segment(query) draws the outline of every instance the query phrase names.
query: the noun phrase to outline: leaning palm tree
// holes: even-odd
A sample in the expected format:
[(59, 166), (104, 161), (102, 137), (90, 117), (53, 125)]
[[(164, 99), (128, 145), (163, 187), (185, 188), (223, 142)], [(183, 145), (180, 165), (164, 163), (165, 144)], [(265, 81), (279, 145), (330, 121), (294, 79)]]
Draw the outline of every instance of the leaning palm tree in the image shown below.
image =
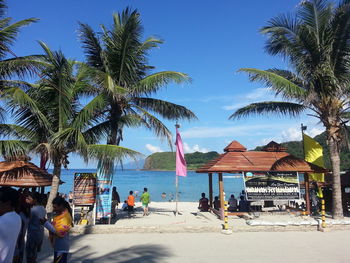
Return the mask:
[[(15, 97), (10, 88), (6, 93), (9, 107), (15, 109), (14, 114), (16, 124), (0, 126), (0, 130), (7, 130), (7, 133), (18, 138), (31, 143), (32, 149), (38, 152), (41, 157), (41, 162), (51, 161), (53, 165), (53, 180), (47, 207), (48, 212), (52, 211), (51, 203), (58, 191), (62, 166), (67, 168), (69, 154), (73, 152), (77, 153), (84, 157), (86, 161), (93, 159), (119, 160), (127, 156), (135, 157), (137, 152), (123, 147), (102, 145), (98, 144), (104, 134), (103, 130), (95, 127), (99, 120), (101, 110), (105, 104), (104, 100), (94, 99), (85, 105), (81, 105), (79, 99), (82, 94), (89, 94), (91, 87), (87, 81), (84, 65), (77, 68), (80, 63), (66, 59), (62, 52), (54, 52), (44, 43), (40, 42), (45, 54), (41, 62), (45, 67), (41, 72), (42, 78), (37, 84), (27, 89), (25, 93)], [(20, 103), (21, 99), (33, 102), (24, 106)]]
[(261, 81), (274, 92), (282, 97), (284, 101), (270, 101), (254, 103), (239, 109), (230, 116), (231, 119), (243, 117), (254, 114), (261, 114), (274, 113), (293, 116), (306, 112), (315, 117), (324, 125), (327, 135), (327, 141), (330, 148), (330, 158), (332, 167), (333, 187), (333, 218), (343, 217), (341, 193), (340, 170), (340, 148), (343, 137), (342, 132), (343, 123), (342, 115), (349, 110), (350, 60), (350, 0), (342, 0), (337, 6), (331, 2), (323, 0), (302, 1), (297, 8), (297, 12), (294, 16), (286, 15), (281, 15), (270, 20), (267, 25), (260, 30), (267, 38), (266, 51), (272, 55), (280, 55), (290, 62), (290, 70), (273, 69), (263, 70), (251, 68), (243, 68), (239, 70), (249, 74), (252, 81)]
[(143, 28), (141, 24), (140, 16), (137, 10), (132, 11), (127, 8), (120, 14), (113, 14), (113, 25), (109, 29), (102, 25), (102, 32), (98, 33), (94, 32), (91, 27), (86, 24), (80, 24), (80, 36), (86, 56), (86, 63), (91, 67), (91, 78), (98, 91), (98, 96), (103, 97), (107, 102), (105, 110), (105, 121), (100, 124), (108, 130), (107, 139), (107, 145), (119, 145), (123, 137), (123, 127), (128, 126), (143, 126), (153, 131), (159, 136), (171, 140), (171, 133), (158, 117), (172, 120), (196, 118), (195, 114), (183, 106), (151, 97), (161, 88), (170, 82), (181, 83), (189, 80), (188, 76), (182, 72), (166, 71), (152, 73), (153, 67), (148, 65), (147, 57), (150, 50), (158, 46), (162, 41), (156, 38), (150, 37), (142, 41)]

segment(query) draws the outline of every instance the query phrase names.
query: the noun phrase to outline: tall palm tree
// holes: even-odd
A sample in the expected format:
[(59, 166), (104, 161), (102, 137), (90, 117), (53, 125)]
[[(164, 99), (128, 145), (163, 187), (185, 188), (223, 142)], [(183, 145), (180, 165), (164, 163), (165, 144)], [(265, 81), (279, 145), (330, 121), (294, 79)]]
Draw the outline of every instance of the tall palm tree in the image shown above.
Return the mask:
[[(139, 153), (129, 149), (117, 146), (102, 145), (98, 144), (104, 134), (102, 129), (95, 127), (99, 120), (99, 112), (105, 106), (105, 102), (99, 98), (94, 99), (85, 105), (81, 105), (79, 98), (85, 94), (89, 94), (91, 87), (87, 80), (85, 67), (79, 63), (67, 59), (62, 52), (54, 52), (44, 43), (40, 42), (45, 54), (40, 62), (45, 66), (41, 73), (42, 77), (38, 84), (28, 88), (25, 94), (20, 96), (14, 96), (11, 89), (6, 90), (8, 106), (15, 109), (14, 114), (17, 125), (1, 125), (0, 130), (7, 130), (7, 133), (18, 138), (31, 143), (31, 149), (39, 152), (44, 163), (49, 159), (53, 165), (53, 180), (47, 207), (48, 212), (52, 211), (51, 203), (58, 191), (62, 166), (67, 167), (69, 154), (75, 152), (83, 156), (86, 161), (92, 158), (96, 159), (119, 160), (127, 156), (132, 158)], [(19, 100), (32, 101), (24, 106)]]
[(157, 116), (171, 120), (196, 118), (195, 114), (183, 106), (151, 97), (156, 92), (170, 82), (181, 83), (189, 80), (188, 76), (182, 72), (166, 71), (152, 73), (153, 67), (149, 65), (147, 57), (150, 50), (159, 46), (163, 42), (156, 38), (150, 37), (142, 41), (143, 28), (141, 23), (140, 16), (137, 10), (132, 11), (128, 8), (121, 13), (113, 15), (113, 24), (110, 29), (102, 25), (102, 32), (95, 33), (89, 25), (80, 23), (80, 36), (86, 56), (86, 62), (91, 68), (92, 80), (98, 90), (98, 96), (102, 97), (108, 102), (105, 109), (105, 120), (101, 125), (108, 129), (107, 144), (112, 145), (119, 145), (123, 137), (123, 126), (143, 126), (149, 128), (162, 138), (166, 138), (171, 142), (171, 133)]
[(342, 0), (337, 6), (331, 2), (323, 0), (302, 1), (298, 7), (295, 15), (281, 15), (270, 20), (267, 25), (260, 30), (267, 38), (266, 51), (272, 55), (280, 55), (289, 61), (291, 70), (272, 69), (262, 70), (251, 68), (243, 68), (239, 70), (249, 74), (252, 81), (261, 81), (278, 95), (282, 96), (283, 101), (270, 101), (254, 103), (239, 109), (230, 116), (231, 119), (257, 114), (275, 113), (285, 115), (295, 116), (305, 112), (319, 119), (326, 129), (328, 143), (330, 148), (330, 156), (332, 168), (333, 186), (333, 218), (343, 217), (340, 175), (340, 145), (343, 138), (343, 122), (342, 115), (349, 110), (350, 58), (350, 0)]

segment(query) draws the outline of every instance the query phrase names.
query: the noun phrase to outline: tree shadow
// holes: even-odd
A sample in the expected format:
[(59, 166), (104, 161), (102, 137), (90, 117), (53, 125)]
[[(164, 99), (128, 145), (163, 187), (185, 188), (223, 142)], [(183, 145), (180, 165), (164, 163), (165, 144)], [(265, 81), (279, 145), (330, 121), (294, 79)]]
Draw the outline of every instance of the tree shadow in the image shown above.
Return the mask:
[[(164, 262), (164, 259), (172, 255), (167, 248), (163, 246), (159, 245), (150, 244), (144, 245), (137, 245), (125, 248), (119, 249), (105, 254), (101, 256), (95, 256), (96, 252), (92, 247), (88, 245), (81, 247), (77, 249), (73, 249), (75, 244), (79, 244), (80, 240), (85, 236), (83, 235), (77, 235), (70, 238), (71, 242), (72, 252), (69, 256), (69, 262), (73, 263), (76, 262), (86, 263), (109, 262), (127, 263), (142, 262), (156, 263), (157, 262)], [(38, 262), (53, 262), (53, 250), (46, 238), (43, 245), (42, 252), (39, 253)]]

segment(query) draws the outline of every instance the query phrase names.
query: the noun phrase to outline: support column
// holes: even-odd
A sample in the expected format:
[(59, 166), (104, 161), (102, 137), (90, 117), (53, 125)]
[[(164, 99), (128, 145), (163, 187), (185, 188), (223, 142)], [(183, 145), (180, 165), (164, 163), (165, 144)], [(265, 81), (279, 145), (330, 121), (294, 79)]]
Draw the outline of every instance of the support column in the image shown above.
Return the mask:
[(212, 173), (208, 173), (209, 181), (209, 202), (211, 209), (213, 206), (213, 193), (212, 178)]
[(306, 173), (304, 173), (305, 192), (306, 210), (307, 211), (310, 216), (311, 214), (310, 197), (309, 194), (309, 175)]
[(224, 193), (223, 178), (222, 173), (220, 173), (218, 174), (219, 180), (219, 190), (220, 206), (220, 212), (221, 218), (223, 221), (224, 201)]

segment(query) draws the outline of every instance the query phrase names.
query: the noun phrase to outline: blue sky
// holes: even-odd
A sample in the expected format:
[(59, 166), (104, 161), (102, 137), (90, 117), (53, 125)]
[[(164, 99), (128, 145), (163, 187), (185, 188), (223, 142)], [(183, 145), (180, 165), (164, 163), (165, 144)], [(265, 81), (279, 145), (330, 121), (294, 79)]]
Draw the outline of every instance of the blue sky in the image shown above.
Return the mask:
[[(9, 7), (8, 15), (16, 20), (32, 17), (40, 18), (40, 21), (23, 29), (13, 50), (18, 56), (41, 53), (37, 40), (45, 41), (52, 49), (60, 49), (70, 58), (84, 61), (84, 56), (77, 35), (78, 21), (87, 23), (98, 31), (100, 24), (110, 25), (112, 21), (112, 13), (121, 11), (128, 6), (139, 9), (145, 30), (144, 37), (156, 36), (166, 41), (161, 47), (150, 53), (150, 64), (155, 66), (157, 71), (166, 70), (180, 71), (188, 74), (192, 79), (192, 83), (180, 85), (170, 85), (154, 96), (185, 106), (195, 112), (200, 120), (191, 122), (183, 122), (180, 130), (185, 144), (185, 151), (222, 151), (225, 146), (233, 140), (237, 140), (250, 149), (273, 140), (279, 141), (300, 140), (300, 123), (308, 124), (308, 133), (314, 137), (323, 130), (316, 120), (305, 115), (294, 119), (272, 116), (259, 116), (233, 121), (227, 119), (236, 109), (252, 102), (273, 100), (274, 96), (267, 91), (265, 87), (258, 83), (251, 83), (245, 74), (236, 72), (240, 67), (251, 67), (263, 69), (276, 67), (281, 68), (289, 68), (281, 57), (272, 57), (264, 51), (265, 38), (258, 31), (268, 20), (281, 13), (293, 12), (300, 0), (270, 0), (234, 1), (230, 0), (214, 1), (191, 1), (179, 0), (175, 1), (153, 0), (74, 0), (47, 1), (39, 0), (17, 0), (8, 2)], [(170, 147), (145, 129), (126, 129), (122, 146), (128, 147), (147, 155), (155, 151), (169, 151)], [(72, 156), (70, 168), (86, 167), (81, 158)], [(165, 121), (169, 128), (174, 130), (174, 123)], [(93, 162), (88, 167), (94, 167)]]

